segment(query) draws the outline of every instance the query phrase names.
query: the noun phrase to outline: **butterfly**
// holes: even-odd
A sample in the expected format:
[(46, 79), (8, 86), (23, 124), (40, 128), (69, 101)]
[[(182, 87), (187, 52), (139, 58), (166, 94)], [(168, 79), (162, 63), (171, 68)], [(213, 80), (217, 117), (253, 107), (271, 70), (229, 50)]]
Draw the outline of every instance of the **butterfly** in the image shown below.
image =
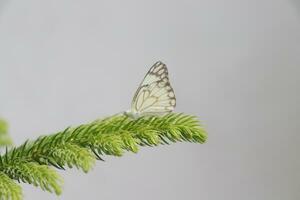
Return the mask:
[(139, 116), (158, 115), (163, 115), (169, 113), (173, 111), (176, 105), (176, 100), (174, 91), (170, 83), (168, 75), (168, 70), (165, 64), (159, 61), (152, 66), (145, 76), (143, 80), (136, 91), (131, 104), (131, 109), (125, 112), (124, 114), (134, 119), (141, 117)]

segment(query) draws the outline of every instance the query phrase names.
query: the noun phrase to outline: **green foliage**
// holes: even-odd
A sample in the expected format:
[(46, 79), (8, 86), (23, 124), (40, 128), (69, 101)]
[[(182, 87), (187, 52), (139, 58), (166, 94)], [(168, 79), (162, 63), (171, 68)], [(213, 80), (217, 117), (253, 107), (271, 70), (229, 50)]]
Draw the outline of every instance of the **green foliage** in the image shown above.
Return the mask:
[(0, 147), (7, 146), (7, 145), (11, 145), (12, 143), (12, 141), (8, 134), (8, 124), (2, 119), (0, 119)]
[(22, 191), (21, 186), (20, 186), (17, 184), (10, 178), (4, 173), (2, 172), (0, 172), (0, 200), (21, 200), (22, 198)]
[(45, 165), (39, 165), (38, 163), (30, 162), (23, 162), (17, 163), (13, 162), (15, 163), (7, 164), (7, 166), (3, 167), (2, 172), (9, 176), (10, 178), (27, 183), (32, 184), (35, 186), (40, 186), (43, 190), (51, 192), (55, 192), (57, 194), (61, 194), (61, 190), (62, 180), (55, 170)]
[(166, 144), (183, 141), (199, 143), (205, 142), (207, 136), (205, 131), (200, 124), (196, 117), (188, 115), (172, 113), (167, 115), (161, 116), (142, 117), (134, 120), (124, 115), (117, 115), (92, 122), (88, 124), (83, 124), (77, 127), (70, 127), (58, 133), (47, 136), (42, 136), (32, 141), (27, 141), (23, 144), (6, 151), (0, 158), (0, 200), (21, 199), (21, 188), (12, 180), (15, 180), (35, 185), (40, 187), (44, 190), (58, 194), (61, 193), (62, 180), (51, 166), (61, 169), (76, 167), (87, 173), (93, 166), (96, 159), (103, 160), (104, 155), (122, 156), (126, 150), (137, 153), (139, 146), (156, 146), (162, 144)]

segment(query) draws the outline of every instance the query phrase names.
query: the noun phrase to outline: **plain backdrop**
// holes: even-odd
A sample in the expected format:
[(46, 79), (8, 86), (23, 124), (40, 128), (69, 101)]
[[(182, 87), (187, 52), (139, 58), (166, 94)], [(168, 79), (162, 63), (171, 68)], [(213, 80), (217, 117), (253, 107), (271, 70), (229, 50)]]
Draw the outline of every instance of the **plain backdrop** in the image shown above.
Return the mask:
[(139, 154), (127, 153), (122, 158), (106, 157), (106, 162), (98, 162), (88, 175), (76, 170), (60, 171), (65, 180), (63, 195), (59, 197), (23, 183), (25, 200), (53, 199), (72, 200), (93, 199), (102, 200), (155, 200), (201, 200), (300, 200), (299, 128), (300, 110), (300, 2), (296, 0), (251, 0), (147, 1), (107, 1), (53, 0), (49, 1), (33, 0), (20, 1), (14, 0), (0, 0), (0, 115), (10, 121), (10, 132), (17, 146), (29, 138), (35, 138), (42, 134), (51, 134), (73, 125), (84, 123), (128, 109), (133, 95), (144, 75), (155, 61), (161, 60), (168, 65), (171, 81), (177, 97), (177, 111), (197, 115), (203, 122), (209, 134), (206, 144), (180, 143), (152, 148), (141, 148)]

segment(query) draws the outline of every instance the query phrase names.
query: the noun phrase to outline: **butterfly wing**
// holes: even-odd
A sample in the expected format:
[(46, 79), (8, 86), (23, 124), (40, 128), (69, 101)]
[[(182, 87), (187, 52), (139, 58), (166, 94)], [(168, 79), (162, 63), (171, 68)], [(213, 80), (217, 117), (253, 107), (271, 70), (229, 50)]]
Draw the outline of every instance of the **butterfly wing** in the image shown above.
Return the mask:
[(163, 114), (168, 113), (173, 111), (176, 105), (176, 100), (174, 91), (170, 84), (168, 75), (168, 71), (166, 65), (161, 62), (156, 62), (150, 69), (144, 78), (134, 96), (131, 107), (132, 112), (141, 114), (145, 115), (154, 114)]

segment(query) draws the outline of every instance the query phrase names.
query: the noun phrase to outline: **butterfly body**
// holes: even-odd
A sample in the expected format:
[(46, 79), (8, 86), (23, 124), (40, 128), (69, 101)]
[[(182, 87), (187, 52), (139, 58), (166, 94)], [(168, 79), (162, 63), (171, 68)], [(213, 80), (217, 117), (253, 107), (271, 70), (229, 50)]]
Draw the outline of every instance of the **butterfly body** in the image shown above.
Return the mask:
[(142, 116), (140, 115), (142, 114), (135, 112), (132, 111), (132, 110), (128, 110), (124, 112), (124, 116), (125, 115), (133, 119), (137, 119)]
[(134, 119), (141, 117), (139, 116), (157, 115), (161, 115), (166, 114), (173, 111), (176, 105), (176, 100), (174, 91), (170, 84), (167, 67), (164, 63), (158, 61), (150, 68), (136, 92), (132, 101), (131, 109), (125, 112), (124, 114)]

